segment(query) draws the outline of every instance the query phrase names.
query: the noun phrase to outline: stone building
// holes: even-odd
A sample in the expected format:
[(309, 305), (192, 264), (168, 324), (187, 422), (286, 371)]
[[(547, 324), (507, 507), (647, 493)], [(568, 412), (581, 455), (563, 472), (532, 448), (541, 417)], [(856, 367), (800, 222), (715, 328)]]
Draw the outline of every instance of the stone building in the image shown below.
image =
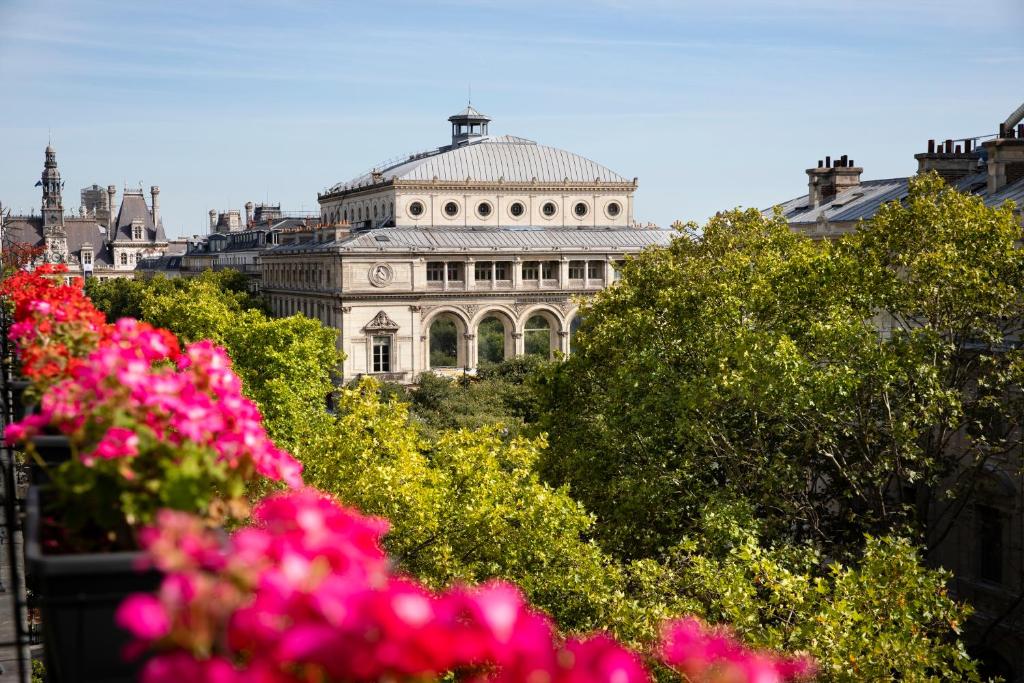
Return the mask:
[(152, 204), (148, 207), (141, 189), (125, 189), (119, 210), (114, 214), (110, 209), (115, 206), (116, 189), (114, 185), (107, 186), (104, 199), (101, 186), (96, 185), (82, 190), (82, 203), (78, 216), (64, 214), (63, 186), (53, 146), (47, 146), (42, 177), (37, 185), (42, 187), (41, 212), (39, 216), (12, 216), (3, 221), (1, 239), (5, 248), (36, 250), (40, 252), (36, 262), (65, 263), (73, 274), (105, 278), (131, 276), (138, 262), (143, 258), (160, 256), (168, 246), (159, 212), (159, 187), (151, 187)]
[[(956, 597), (971, 604), (976, 609), (966, 633), (973, 654), (984, 662), (985, 673), (1000, 676), (1009, 683), (1024, 682), (1024, 478), (1020, 448), (992, 456), (978, 475), (974, 494), (957, 517), (949, 535), (929, 547), (929, 561), (953, 572), (951, 587)], [(980, 196), (987, 206), (998, 207), (1011, 200), (1019, 217), (1024, 203), (1024, 105), (999, 126), (996, 135), (972, 138), (929, 140), (925, 151), (915, 155), (918, 173), (935, 171), (959, 191)], [(862, 181), (863, 169), (844, 155), (835, 160), (828, 157), (807, 171), (808, 193), (779, 205), (791, 228), (817, 239), (833, 239), (853, 231), (861, 220), (871, 219), (883, 204), (907, 198), (909, 177)], [(929, 528), (948, 513), (948, 504), (939, 500), (929, 502)], [(953, 478), (977, 468), (972, 461), (954, 469)], [(880, 317), (876, 322), (883, 332), (893, 329), (894, 321)], [(949, 451), (956, 453), (956, 441)]]
[(469, 107), (450, 118), (451, 143), (442, 147), (382, 163), (367, 173), (319, 194), (322, 227), (305, 240), (285, 241), (261, 254), (262, 288), (273, 311), (281, 316), (302, 312), (340, 330), (339, 345), (346, 355), (344, 379), (370, 374), (401, 382), (414, 382), (421, 372), (472, 372), (481, 364), (527, 353), (549, 356), (570, 352), (579, 299), (613, 283), (623, 257), (671, 240), (671, 231), (633, 225), (633, 196), (638, 183), (582, 156), (518, 137), (489, 135), (490, 119)]

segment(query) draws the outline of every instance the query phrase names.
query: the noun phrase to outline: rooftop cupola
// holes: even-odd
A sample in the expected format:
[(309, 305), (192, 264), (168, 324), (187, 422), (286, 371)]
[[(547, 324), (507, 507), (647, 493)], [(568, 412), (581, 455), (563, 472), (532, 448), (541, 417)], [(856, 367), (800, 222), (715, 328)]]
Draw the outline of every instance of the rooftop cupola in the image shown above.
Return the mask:
[(452, 125), (452, 147), (458, 147), (466, 145), (476, 140), (482, 139), (488, 135), (488, 125), (491, 119), (473, 108), (470, 103), (463, 111), (448, 118)]

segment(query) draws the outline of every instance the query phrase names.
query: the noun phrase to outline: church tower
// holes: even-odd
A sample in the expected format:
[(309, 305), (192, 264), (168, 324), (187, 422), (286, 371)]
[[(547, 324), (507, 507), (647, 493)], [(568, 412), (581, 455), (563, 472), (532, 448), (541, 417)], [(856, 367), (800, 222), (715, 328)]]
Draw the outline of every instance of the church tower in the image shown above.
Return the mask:
[(41, 179), (42, 191), (42, 214), (44, 227), (63, 225), (63, 213), (61, 180), (53, 147), (48, 144), (45, 154), (45, 164)]
[(41, 177), (42, 193), (42, 203), (41, 208), (43, 224), (43, 233), (46, 244), (46, 252), (43, 257), (48, 262), (66, 263), (68, 259), (67, 234), (64, 225), (64, 218), (62, 200), (62, 185), (54, 151), (51, 144), (46, 147), (44, 169)]

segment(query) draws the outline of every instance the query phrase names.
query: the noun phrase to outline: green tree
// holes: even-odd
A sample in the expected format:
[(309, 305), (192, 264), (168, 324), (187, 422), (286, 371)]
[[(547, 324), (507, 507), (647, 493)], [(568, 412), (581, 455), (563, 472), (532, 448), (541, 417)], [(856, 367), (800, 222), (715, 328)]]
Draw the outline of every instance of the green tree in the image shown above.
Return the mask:
[(623, 281), (596, 296), (579, 331), (577, 353), (550, 371), (543, 384), (544, 427), (550, 431), (551, 447), (542, 464), (549, 481), (567, 484), (600, 520), (599, 532), (605, 545), (625, 557), (659, 556), (693, 528), (704, 502), (719, 496), (751, 502), (770, 537), (779, 541), (813, 539), (837, 553), (858, 552), (863, 532), (883, 533), (894, 529), (917, 535), (929, 522), (928, 506), (933, 488), (953, 486), (952, 509), (961, 511), (983, 468), (957, 468), (964, 457), (975, 466), (1008, 450), (1018, 420), (1019, 352), (1006, 349), (1022, 318), (1020, 228), (1009, 209), (987, 209), (979, 199), (958, 194), (933, 176), (914, 180), (907, 203), (888, 205), (851, 237), (832, 245), (792, 233), (781, 216), (767, 217), (754, 210), (721, 213), (704, 226), (686, 225), (670, 247), (648, 251), (626, 264)]

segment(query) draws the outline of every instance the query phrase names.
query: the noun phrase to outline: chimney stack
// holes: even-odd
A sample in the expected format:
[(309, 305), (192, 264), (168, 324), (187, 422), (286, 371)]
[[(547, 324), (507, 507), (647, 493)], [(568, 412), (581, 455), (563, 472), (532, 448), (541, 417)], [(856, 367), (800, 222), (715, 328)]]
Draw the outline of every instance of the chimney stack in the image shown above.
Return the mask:
[(154, 224), (154, 227), (158, 227), (160, 222), (159, 201), (159, 194), (160, 192), (159, 187), (154, 185), (155, 186), (151, 186), (151, 199), (152, 197), (151, 211)]
[(927, 173), (933, 171), (937, 172), (946, 182), (951, 184), (978, 171), (978, 166), (980, 155), (972, 145), (972, 140), (963, 140), (963, 145), (958, 144), (952, 139), (947, 139), (936, 147), (935, 140), (929, 139), (927, 146), (927, 152), (916, 154), (915, 159), (919, 162), (918, 174)]
[(253, 224), (253, 213), (254, 205), (252, 201), (248, 201), (245, 205), (246, 224), (246, 228), (251, 228)]
[(987, 155), (988, 185), (987, 189), (989, 194), (994, 194), (1007, 185), (1017, 182), (1024, 179), (1024, 125), (1018, 125), (1015, 132), (1013, 117), (1024, 111), (1024, 105), (1011, 116), (1011, 123), (1000, 123), (999, 128), (1000, 137), (983, 143)]
[(842, 154), (833, 165), (830, 155), (825, 158), (824, 167), (820, 162), (817, 168), (807, 169), (809, 202), (813, 208), (829, 202), (840, 193), (859, 186), (861, 181), (860, 177), (864, 169), (853, 165), (853, 160)]
[(214, 208), (209, 211), (209, 228), (211, 232), (216, 231), (217, 223), (217, 212)]
[(116, 228), (116, 213), (115, 209), (116, 185), (108, 185), (107, 189), (109, 213), (108, 228), (112, 237), (114, 229)]

